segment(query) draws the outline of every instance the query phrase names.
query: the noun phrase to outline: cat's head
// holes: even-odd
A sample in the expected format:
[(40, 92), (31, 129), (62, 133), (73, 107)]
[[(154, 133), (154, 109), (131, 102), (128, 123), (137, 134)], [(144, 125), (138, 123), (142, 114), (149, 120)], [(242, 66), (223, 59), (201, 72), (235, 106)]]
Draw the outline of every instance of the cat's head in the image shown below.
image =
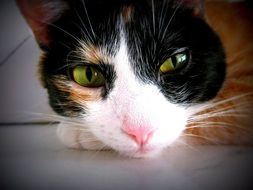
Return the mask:
[(73, 1), (53, 0), (17, 0), (22, 12), (33, 30), (37, 40), (44, 53), (40, 65), (43, 84), (48, 90), (50, 104), (55, 111), (61, 115), (75, 119), (85, 129), (90, 131), (97, 140), (119, 152), (130, 156), (143, 157), (158, 152), (167, 147), (177, 139), (185, 128), (192, 106), (209, 100), (215, 96), (221, 87), (225, 74), (225, 65), (223, 49), (218, 37), (206, 23), (203, 14), (203, 1), (197, 0), (153, 0), (79, 0)]

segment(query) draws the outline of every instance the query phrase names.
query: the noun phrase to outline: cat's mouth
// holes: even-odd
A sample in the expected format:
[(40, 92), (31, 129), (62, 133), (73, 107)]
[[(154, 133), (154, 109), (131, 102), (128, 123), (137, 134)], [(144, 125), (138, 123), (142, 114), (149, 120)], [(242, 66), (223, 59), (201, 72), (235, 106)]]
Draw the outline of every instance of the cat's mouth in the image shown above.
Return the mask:
[(122, 153), (126, 156), (136, 158), (140, 158), (155, 157), (157, 155), (161, 153), (162, 149), (162, 148), (147, 146), (141, 146), (139, 147), (134, 150), (124, 151), (123, 152), (119, 151)]
[(145, 157), (150, 157), (155, 155), (159, 153), (160, 151), (161, 153), (161, 149), (152, 147), (140, 147), (136, 153), (137, 155)]
[(140, 147), (138, 151), (139, 152), (144, 154), (150, 152), (151, 152), (157, 149), (153, 148), (154, 147)]
[(161, 149), (149, 148), (143, 148), (139, 149), (134, 153), (127, 155), (135, 158), (141, 158), (154, 157), (159, 154), (161, 153)]

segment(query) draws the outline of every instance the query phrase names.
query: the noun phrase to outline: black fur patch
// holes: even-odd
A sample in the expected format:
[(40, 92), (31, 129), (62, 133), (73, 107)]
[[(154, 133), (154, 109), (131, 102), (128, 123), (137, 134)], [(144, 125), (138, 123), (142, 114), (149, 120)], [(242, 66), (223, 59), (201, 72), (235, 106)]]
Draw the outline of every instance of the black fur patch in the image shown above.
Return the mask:
[[(52, 78), (59, 75), (64, 75), (70, 79), (67, 69), (75, 64), (81, 64), (82, 61), (75, 52), (78, 44), (78, 40), (89, 40), (95, 46), (100, 46), (107, 47), (108, 54), (113, 56), (117, 53), (120, 37), (120, 32), (117, 23), (121, 14), (122, 7), (131, 5), (134, 9), (131, 21), (124, 24), (124, 28), (131, 58), (131, 63), (135, 73), (144, 83), (151, 83), (157, 85), (161, 90), (164, 95), (169, 101), (182, 104), (188, 104), (206, 101), (214, 97), (221, 87), (225, 76), (225, 58), (222, 46), (218, 37), (206, 23), (200, 18), (194, 16), (190, 10), (183, 7), (172, 6), (172, 0), (167, 4), (159, 3), (163, 1), (155, 1), (154, 14), (156, 19), (153, 19), (152, 9), (150, 1), (140, 0), (89, 0), (83, 2), (78, 0), (76, 1), (68, 1), (69, 9), (64, 13), (60, 19), (48, 26), (49, 34), (52, 40), (49, 47), (43, 47), (46, 54), (42, 66), (42, 75), (48, 91), (51, 105), (59, 114), (68, 115), (66, 110), (71, 110), (71, 116), (79, 115), (80, 112), (86, 112), (78, 104), (66, 98), (68, 94), (61, 92), (52, 82)], [(186, 48), (190, 55), (189, 63), (180, 72), (167, 74), (160, 73), (159, 68), (163, 61), (180, 48)], [(107, 97), (113, 87), (116, 76), (113, 66), (101, 63), (101, 68), (107, 80), (103, 93), (103, 98)], [(89, 20), (87, 17), (88, 12)]]
[[(164, 95), (172, 102), (186, 104), (206, 101), (212, 98), (216, 95), (222, 84), (225, 76), (225, 57), (221, 42), (218, 37), (202, 18), (195, 17), (190, 10), (179, 7), (168, 7), (164, 8), (164, 4), (157, 4), (154, 11), (155, 17), (154, 21), (150, 6), (145, 5), (137, 6), (131, 22), (126, 24), (126, 29), (129, 49), (131, 53), (132, 58), (131, 62), (136, 74), (141, 80), (145, 82), (149, 81), (159, 86)], [(184, 48), (188, 49), (190, 56), (189, 62), (187, 66), (179, 72), (166, 74), (159, 73), (159, 68), (163, 61), (180, 48)]]

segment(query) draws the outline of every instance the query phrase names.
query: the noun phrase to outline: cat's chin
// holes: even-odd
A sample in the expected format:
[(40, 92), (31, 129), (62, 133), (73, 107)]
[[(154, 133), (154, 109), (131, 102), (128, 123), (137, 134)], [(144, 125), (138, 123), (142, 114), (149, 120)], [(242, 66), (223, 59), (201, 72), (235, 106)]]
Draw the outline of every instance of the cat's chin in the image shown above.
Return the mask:
[(121, 152), (121, 154), (123, 154), (125, 156), (132, 158), (136, 158), (140, 159), (145, 158), (153, 158), (157, 157), (161, 154), (162, 150), (163, 149), (158, 149), (160, 150), (144, 151), (146, 152), (141, 151), (137, 151), (133, 152), (129, 151), (130, 152)]

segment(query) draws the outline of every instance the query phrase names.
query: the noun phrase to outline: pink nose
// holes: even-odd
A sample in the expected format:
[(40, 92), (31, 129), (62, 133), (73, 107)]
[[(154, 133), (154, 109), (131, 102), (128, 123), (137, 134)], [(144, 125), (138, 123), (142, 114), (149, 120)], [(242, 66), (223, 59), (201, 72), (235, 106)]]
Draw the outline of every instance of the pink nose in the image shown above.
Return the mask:
[(122, 130), (132, 138), (133, 138), (138, 145), (142, 146), (148, 143), (149, 140), (153, 134), (154, 131), (150, 128), (144, 127), (134, 127), (136, 128), (130, 127), (124, 127)]

